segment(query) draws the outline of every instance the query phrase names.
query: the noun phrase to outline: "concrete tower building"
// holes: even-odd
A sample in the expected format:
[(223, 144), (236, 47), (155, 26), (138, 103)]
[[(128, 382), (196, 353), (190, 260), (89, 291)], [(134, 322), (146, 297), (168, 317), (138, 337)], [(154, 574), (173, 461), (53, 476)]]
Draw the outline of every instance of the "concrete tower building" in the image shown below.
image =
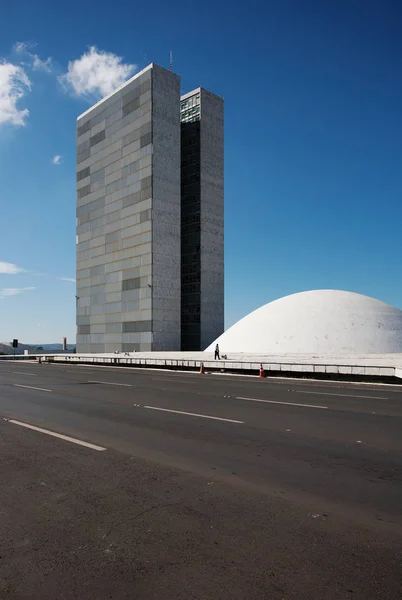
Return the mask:
[[(200, 205), (198, 262), (201, 280), (197, 300), (200, 311), (199, 335), (190, 340), (181, 334), (183, 318), (188, 313), (185, 294), (182, 312), (182, 251), (185, 246), (181, 221), (188, 199), (181, 174), (185, 169), (185, 155), (181, 149), (180, 80), (178, 76), (152, 63), (118, 89), (81, 115), (77, 121), (77, 351), (93, 353), (121, 351), (180, 350), (184, 342), (194, 350), (204, 347), (223, 331), (223, 181), (216, 187), (220, 174), (217, 170), (221, 164), (223, 177), (223, 137), (217, 143), (212, 131), (224, 117), (216, 108), (223, 101), (200, 89), (200, 98), (205, 110), (205, 128), (202, 123), (198, 140)], [(219, 144), (222, 144), (220, 162), (216, 160)]]
[(182, 319), (181, 340), (182, 350), (203, 350), (224, 331), (224, 158), (223, 99), (201, 88), (199, 88), (181, 97), (181, 261), (181, 309)]

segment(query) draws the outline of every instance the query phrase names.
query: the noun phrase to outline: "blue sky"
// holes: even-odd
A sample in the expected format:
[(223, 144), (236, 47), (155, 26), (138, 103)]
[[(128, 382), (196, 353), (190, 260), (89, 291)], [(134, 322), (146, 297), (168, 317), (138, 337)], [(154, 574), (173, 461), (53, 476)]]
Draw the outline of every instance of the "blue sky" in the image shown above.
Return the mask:
[[(0, 188), (1, 194), (0, 297), (0, 342), (17, 337), (28, 343), (60, 341), (63, 335), (75, 341), (75, 285), (69, 279), (75, 278), (75, 119), (105, 90), (135, 70), (154, 62), (168, 67), (170, 49), (174, 57), (174, 71), (181, 75), (183, 93), (201, 85), (225, 98), (225, 176), (226, 326), (266, 302), (290, 293), (317, 288), (345, 289), (373, 296), (402, 309), (401, 251), (402, 121), (401, 37), (402, 7), (399, 1), (341, 0), (335, 2), (284, 0), (250, 2), (236, 6), (233, 2), (168, 3), (157, 0), (147, 3), (74, 0), (64, 3), (24, 0), (9, 3), (0, 25)], [(92, 45), (97, 49), (91, 61), (87, 51)]]

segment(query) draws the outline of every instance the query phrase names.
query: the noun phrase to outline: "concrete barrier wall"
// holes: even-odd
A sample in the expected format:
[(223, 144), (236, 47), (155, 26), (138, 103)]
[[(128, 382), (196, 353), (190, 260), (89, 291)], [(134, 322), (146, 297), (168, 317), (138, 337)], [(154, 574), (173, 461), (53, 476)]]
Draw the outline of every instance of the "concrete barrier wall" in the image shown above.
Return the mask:
[(402, 377), (402, 370), (394, 367), (341, 365), (333, 364), (324, 365), (320, 364), (274, 363), (224, 361), (207, 361), (184, 359), (138, 358), (118, 356), (114, 357), (86, 356), (75, 355), (67, 356), (55, 356), (51, 357), (54, 362), (68, 362), (104, 365), (110, 365), (133, 366), (155, 368), (186, 369), (198, 370), (203, 362), (206, 371), (225, 371), (245, 373), (259, 372), (261, 363), (266, 373), (296, 374), (300, 376), (311, 376), (318, 375), (322, 377), (326, 374), (332, 377), (337, 375), (342, 376), (349, 376), (353, 378), (387, 378)]
[[(211, 360), (167, 358), (156, 357), (152, 358), (130, 357), (118, 355), (114, 356), (84, 355), (75, 354), (71, 355), (40, 355), (41, 361), (46, 361), (75, 364), (79, 363), (109, 366), (117, 366), (171, 369), (199, 370), (202, 362), (206, 371), (222, 371), (248, 374), (252, 373), (258, 374), (262, 363), (266, 375), (275, 375), (325, 378), (326, 374), (329, 378), (371, 379), (385, 379), (389, 380), (397, 378), (402, 379), (402, 368), (390, 366), (375, 366), (335, 364), (312, 364), (292, 362), (259, 362), (222, 360), (218, 361)], [(34, 355), (15, 357), (9, 355), (1, 357), (0, 360), (36, 360), (40, 357)]]

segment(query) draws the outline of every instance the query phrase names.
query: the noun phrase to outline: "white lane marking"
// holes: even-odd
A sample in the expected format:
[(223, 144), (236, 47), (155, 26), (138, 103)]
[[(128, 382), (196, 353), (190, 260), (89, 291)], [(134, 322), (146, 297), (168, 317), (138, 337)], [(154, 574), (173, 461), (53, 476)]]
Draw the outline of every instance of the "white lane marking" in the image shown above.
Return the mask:
[(302, 390), (291, 390), (296, 393), (312, 394), (330, 396), (351, 397), (355, 398), (372, 399), (377, 399), (386, 400), (389, 398), (383, 397), (372, 396), (364, 395), (344, 394), (325, 392), (312, 391)]
[(213, 416), (200, 414), (181, 411), (150, 406), (144, 406), (144, 408), (153, 410), (166, 412), (185, 415), (215, 420), (233, 423), (240, 424), (244, 424), (244, 422), (242, 421), (224, 418), (217, 417)]
[(311, 408), (324, 409), (328, 409), (328, 407), (326, 406), (314, 405), (297, 403), (285, 402), (269, 400), (252, 398), (244, 397), (236, 397), (236, 399), (243, 400), (265, 403), (273, 404), (286, 405), (294, 406)]
[(132, 387), (132, 384), (116, 383), (112, 382), (98, 381), (89, 380), (88, 383), (94, 383), (108, 385), (120, 386), (127, 387)]
[(45, 429), (38, 427), (22, 422), (12, 419), (7, 422), (29, 429), (45, 434), (67, 441), (98, 451), (105, 451), (107, 448), (102, 447), (74, 438), (61, 434)]
[(173, 377), (160, 378), (154, 377), (150, 378), (154, 381), (174, 382), (175, 383), (188, 383), (196, 385), (199, 383), (196, 381), (192, 381), (177, 379), (176, 377), (178, 376), (171, 376)]
[(21, 371), (19, 372), (10, 372), (13, 374), (24, 375), (33, 376), (37, 376), (37, 374), (30, 373)]
[(52, 390), (44, 388), (30, 386), (18, 384), (13, 384), (14, 387), (18, 387), (23, 388), (35, 390), (39, 391), (52, 392)]

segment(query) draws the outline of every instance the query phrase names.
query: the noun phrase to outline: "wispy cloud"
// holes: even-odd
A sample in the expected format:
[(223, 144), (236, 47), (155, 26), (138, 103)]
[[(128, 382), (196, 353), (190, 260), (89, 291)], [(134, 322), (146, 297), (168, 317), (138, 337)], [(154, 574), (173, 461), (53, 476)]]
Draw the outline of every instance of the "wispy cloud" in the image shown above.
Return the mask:
[(48, 59), (42, 60), (39, 55), (29, 51), (38, 45), (34, 42), (28, 41), (30, 42), (17, 42), (13, 48), (15, 53), (24, 56), (28, 57), (30, 60), (30, 65), (33, 70), (40, 70), (48, 72), (52, 72), (52, 61), (51, 57), (46, 58)]
[(123, 63), (123, 59), (117, 55), (112, 53), (98, 50), (95, 46), (91, 46), (87, 52), (83, 54), (80, 58), (69, 62), (67, 72), (59, 77), (59, 80), (66, 89), (71, 91), (78, 96), (97, 97), (104, 97), (121, 85), (131, 76), (136, 72), (138, 66)]
[[(13, 263), (8, 262), (4, 261), (0, 261), (0, 275), (16, 275), (22, 273), (38, 276), (50, 277), (62, 281), (72, 283), (76, 283), (76, 279), (71, 277), (57, 277), (57, 276), (33, 270), (28, 270), (21, 267)], [(8, 295), (14, 295), (21, 292), (18, 291), (13, 293), (13, 290), (20, 290), (24, 291), (33, 289), (37, 288), (26, 287), (24, 288), (6, 288), (9, 292), (2, 290), (1, 292), (3, 296)], [(59, 164), (58, 162), (53, 164)]]
[(1, 261), (0, 262), (0, 274), (12, 274), (12, 275), (20, 273), (25, 271), (26, 270), (12, 263)]
[(28, 51), (36, 46), (36, 43), (31, 41), (26, 41), (24, 42), (16, 42), (13, 47), (14, 52), (18, 54), (24, 54), (28, 52)]
[(19, 108), (19, 103), (26, 94), (31, 88), (31, 83), (23, 68), (23, 67), (4, 61), (0, 61), (0, 125), (8, 123), (17, 126), (24, 126), (29, 113), (28, 109), (23, 109)]
[(37, 289), (34, 287), (25, 287), (21, 288), (6, 288), (0, 289), (0, 299), (2, 299), (6, 297), (15, 296), (23, 293), (27, 291), (31, 291)]
[(62, 162), (62, 156), (60, 155), (55, 155), (52, 159), (52, 164), (55, 165), (60, 165)]
[(31, 55), (32, 61), (32, 68), (35, 70), (41, 70), (50, 73), (52, 70), (52, 61), (51, 57), (49, 57), (45, 60), (40, 59), (39, 55), (33, 54)]

